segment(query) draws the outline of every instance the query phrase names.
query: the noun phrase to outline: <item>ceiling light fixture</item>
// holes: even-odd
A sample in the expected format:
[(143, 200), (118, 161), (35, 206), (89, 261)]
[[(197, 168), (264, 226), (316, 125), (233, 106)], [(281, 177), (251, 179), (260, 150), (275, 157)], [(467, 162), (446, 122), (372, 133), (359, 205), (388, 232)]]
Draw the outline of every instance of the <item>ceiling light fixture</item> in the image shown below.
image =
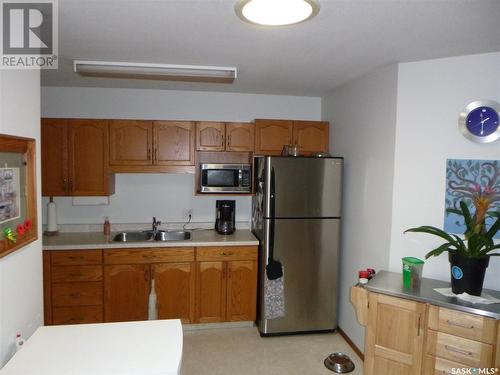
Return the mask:
[(204, 66), (190, 65), (159, 64), (143, 63), (117, 62), (101, 61), (73, 60), (74, 72), (84, 76), (99, 77), (124, 78), (159, 80), (197, 82), (220, 83), (232, 83), (237, 76), (237, 67), (231, 67)]
[(260, 25), (271, 26), (281, 26), (299, 23), (312, 18), (319, 12), (319, 3), (315, 0), (239, 0), (235, 6), (235, 11), (239, 17), (245, 21)]

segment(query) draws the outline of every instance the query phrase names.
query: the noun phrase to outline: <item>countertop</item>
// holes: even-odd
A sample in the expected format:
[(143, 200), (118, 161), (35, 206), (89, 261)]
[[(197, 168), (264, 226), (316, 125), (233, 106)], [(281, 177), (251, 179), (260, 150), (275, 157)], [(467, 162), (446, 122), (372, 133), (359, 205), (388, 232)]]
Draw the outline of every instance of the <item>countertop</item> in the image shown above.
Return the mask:
[(0, 371), (0, 374), (42, 374), (46, 375), (59, 374), (139, 374), (170, 375), (179, 374), (182, 356), (183, 340), (183, 334), (180, 320), (170, 320), (70, 325), (39, 327), (26, 343)]
[(239, 229), (230, 235), (220, 235), (214, 230), (197, 230), (191, 231), (191, 239), (180, 241), (168, 241), (162, 242), (158, 241), (138, 242), (112, 242), (115, 232), (108, 236), (103, 235), (102, 232), (75, 232), (60, 233), (56, 236), (43, 236), (43, 250), (71, 250), (94, 249), (119, 248), (145, 248), (152, 247), (156, 248), (167, 247), (191, 247), (214, 246), (256, 246), (260, 243), (251, 232), (250, 230)]
[[(403, 281), (402, 274), (388, 271), (380, 271), (375, 277), (368, 282), (365, 286), (369, 291), (431, 304), (465, 312), (475, 314), (500, 320), (500, 304), (473, 304), (459, 300), (455, 297), (447, 297), (433, 290), (435, 288), (449, 288), (451, 283), (423, 277), (419, 290), (405, 289), (403, 286)], [(500, 291), (483, 289), (483, 292), (500, 299)]]

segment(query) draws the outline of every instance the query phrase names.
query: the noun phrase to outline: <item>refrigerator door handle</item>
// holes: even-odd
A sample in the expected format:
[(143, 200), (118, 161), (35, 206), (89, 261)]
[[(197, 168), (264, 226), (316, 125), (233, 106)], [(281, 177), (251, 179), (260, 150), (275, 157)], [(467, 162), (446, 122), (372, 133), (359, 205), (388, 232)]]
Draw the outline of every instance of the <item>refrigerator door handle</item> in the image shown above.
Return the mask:
[(274, 248), (275, 226), (275, 220), (274, 216), (275, 212), (275, 175), (274, 168), (271, 169), (270, 188), (270, 207), (271, 219), (269, 225), (269, 237), (268, 241), (269, 247), (269, 254), (268, 263), (266, 267), (266, 275), (269, 280), (275, 280), (283, 276), (283, 268), (282, 264), (274, 259)]

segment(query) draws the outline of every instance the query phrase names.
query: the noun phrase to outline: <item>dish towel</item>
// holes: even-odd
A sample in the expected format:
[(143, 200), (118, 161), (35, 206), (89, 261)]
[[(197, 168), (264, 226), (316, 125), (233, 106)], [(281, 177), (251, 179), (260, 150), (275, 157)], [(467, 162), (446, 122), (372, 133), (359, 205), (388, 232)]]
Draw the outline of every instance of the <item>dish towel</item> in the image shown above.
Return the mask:
[(458, 299), (474, 304), (491, 304), (500, 303), (500, 299), (498, 299), (488, 294), (484, 293), (480, 296), (476, 296), (468, 294), (469, 293), (454, 294), (450, 288), (435, 288), (434, 290), (439, 293), (445, 296), (450, 297), (455, 297)]
[(285, 306), (284, 283), (284, 273), (283, 276), (278, 278), (274, 280), (270, 280), (266, 277), (264, 277), (264, 319), (275, 319), (280, 318), (285, 316)]

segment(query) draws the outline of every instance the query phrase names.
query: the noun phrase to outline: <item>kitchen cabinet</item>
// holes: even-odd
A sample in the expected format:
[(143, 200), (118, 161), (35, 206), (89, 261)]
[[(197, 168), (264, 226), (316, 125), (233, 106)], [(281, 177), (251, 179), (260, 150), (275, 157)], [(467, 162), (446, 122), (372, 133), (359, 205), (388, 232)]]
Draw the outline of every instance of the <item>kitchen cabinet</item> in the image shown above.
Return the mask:
[(143, 320), (148, 318), (148, 302), (153, 278), (157, 297), (158, 319), (180, 319), (185, 323), (208, 323), (230, 321), (254, 321), (256, 312), (257, 268), (257, 246), (205, 247), (134, 248), (93, 250), (66, 250), (43, 251), (45, 325)]
[(320, 121), (305, 121), (283, 120), (257, 119), (255, 123), (255, 153), (261, 155), (280, 155), (284, 145), (295, 144), (299, 145), (301, 153), (305, 155), (310, 155), (315, 152), (328, 152), (329, 148), (329, 123)]
[(205, 247), (197, 249), (197, 258), (196, 296), (197, 300), (196, 321), (200, 323), (208, 323), (228, 321), (255, 321), (256, 307), (257, 265), (257, 247)]
[(154, 167), (165, 166), (194, 166), (194, 158), (195, 128), (194, 123), (187, 121), (149, 121), (127, 120), (110, 120), (110, 152), (111, 156), (110, 163), (116, 172), (159, 172), (163, 170)]
[(42, 159), (42, 196), (108, 196), (114, 193), (114, 175), (110, 174), (108, 168), (109, 159), (107, 122), (103, 120), (69, 119), (42, 119), (41, 129)]
[(43, 257), (44, 283), (44, 312), (46, 325), (56, 324), (103, 323), (103, 281), (102, 250), (72, 250), (70, 251), (44, 252)]
[(368, 375), (389, 374), (450, 374), (457, 369), (488, 368), (498, 366), (500, 355), (500, 347), (499, 343), (500, 327), (499, 322), (495, 319), (402, 298), (390, 296), (369, 291), (361, 287), (351, 287), (351, 301), (355, 307), (358, 322), (366, 327), (364, 373)]
[(154, 264), (152, 267), (152, 276), (155, 281), (155, 289), (157, 296), (158, 319), (169, 319), (180, 318), (184, 324), (194, 323), (195, 287), (195, 278), (196, 274), (194, 261), (187, 263), (166, 263)]
[(151, 165), (153, 161), (152, 154), (153, 132), (152, 121), (128, 120), (110, 120), (109, 126), (110, 128), (110, 165)]
[(370, 293), (369, 298), (369, 307), (368, 324), (366, 332), (365, 357), (365, 374), (420, 374), (425, 328), (425, 304), (413, 301), (378, 294)]
[(124, 265), (104, 265), (104, 322), (110, 322), (131, 321), (144, 320), (148, 320), (148, 300), (150, 292), (150, 269), (149, 265), (141, 264), (128, 264)]
[(250, 123), (234, 122), (229, 123), (217, 122), (198, 122), (196, 132), (196, 149), (199, 151), (229, 151), (252, 152), (254, 148), (254, 124)]

